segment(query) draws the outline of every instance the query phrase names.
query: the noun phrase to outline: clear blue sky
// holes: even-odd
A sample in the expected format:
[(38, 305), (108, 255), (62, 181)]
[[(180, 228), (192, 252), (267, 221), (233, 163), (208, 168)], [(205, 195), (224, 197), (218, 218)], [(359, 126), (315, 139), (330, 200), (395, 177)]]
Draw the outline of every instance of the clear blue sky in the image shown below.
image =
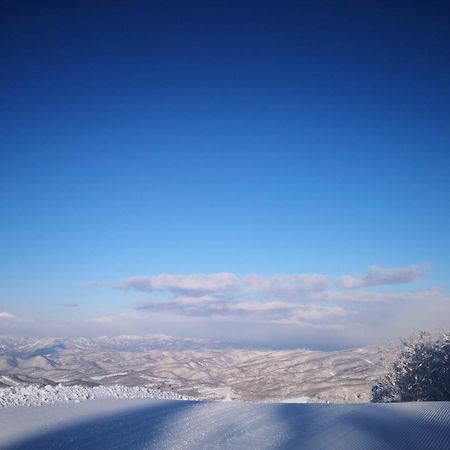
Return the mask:
[[(417, 280), (417, 288), (439, 287), (444, 292), (450, 291), (450, 176), (450, 8), (448, 2), (297, 2), (247, 2), (3, 1), (0, 7), (0, 276), (0, 310), (19, 317), (62, 322), (70, 316), (81, 320), (131, 310), (148, 298), (119, 290), (82, 285), (92, 281), (115, 282), (135, 275), (235, 273), (239, 276), (254, 273), (264, 276), (299, 273), (328, 275), (363, 274), (372, 265), (390, 268), (429, 264), (425, 278)], [(78, 304), (74, 307), (54, 306), (68, 303)]]

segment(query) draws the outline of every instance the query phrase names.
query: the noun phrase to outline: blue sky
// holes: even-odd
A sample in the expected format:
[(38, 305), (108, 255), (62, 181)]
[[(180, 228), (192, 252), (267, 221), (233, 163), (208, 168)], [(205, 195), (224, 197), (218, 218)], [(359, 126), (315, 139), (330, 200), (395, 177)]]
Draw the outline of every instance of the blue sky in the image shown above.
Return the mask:
[[(332, 305), (348, 312), (341, 341), (346, 343), (355, 325), (364, 327), (375, 318), (411, 310), (419, 321), (403, 332), (448, 325), (442, 317), (449, 301), (450, 245), (449, 173), (450, 163), (450, 64), (449, 7), (443, 2), (378, 2), (371, 6), (355, 2), (123, 2), (6, 2), (1, 5), (0, 142), (0, 310), (4, 332), (29, 333), (161, 332), (226, 337), (239, 321), (233, 314), (207, 315), (184, 314), (173, 286), (136, 292), (116, 287), (131, 277), (229, 273), (241, 278), (254, 273), (271, 280), (271, 275), (320, 274), (327, 276), (327, 294), (318, 299), (301, 288), (296, 293), (267, 289), (271, 296), (250, 293), (240, 280), (232, 295), (216, 289), (201, 292), (213, 302), (226, 297), (228, 304), (280, 302), (307, 308), (329, 306), (328, 293), (342, 290), (340, 275), (362, 276), (373, 266), (394, 271), (402, 268), (412, 275), (399, 282), (382, 276), (382, 282), (357, 288), (354, 300), (334, 300)], [(242, 339), (293, 344), (326, 342), (336, 336), (319, 338), (319, 325), (274, 324), (279, 316), (262, 317), (248, 308), (238, 317), (255, 325)], [(361, 291), (418, 293), (437, 288), (440, 304), (425, 306), (422, 300), (384, 300), (369, 307), (353, 306), (365, 294)], [(165, 305), (146, 307), (159, 296), (174, 302), (169, 313)], [(116, 317), (111, 328), (101, 330), (97, 318)], [(179, 317), (178, 323), (168, 323), (167, 314)], [(264, 339), (266, 326), (275, 331)], [(215, 334), (219, 320), (224, 331)]]

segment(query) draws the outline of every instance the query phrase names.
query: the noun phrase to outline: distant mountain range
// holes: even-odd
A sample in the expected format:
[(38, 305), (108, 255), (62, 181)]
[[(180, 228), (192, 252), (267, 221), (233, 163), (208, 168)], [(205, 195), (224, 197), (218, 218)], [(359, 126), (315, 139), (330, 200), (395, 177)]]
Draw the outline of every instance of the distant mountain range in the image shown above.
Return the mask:
[(24, 384), (109, 385), (143, 386), (170, 391), (205, 399), (233, 399), (267, 401), (284, 400), (301, 397), (314, 402), (360, 402), (369, 400), (371, 385), (382, 372), (382, 351), (374, 348), (364, 348), (325, 352), (304, 349), (288, 350), (270, 350), (242, 349), (219, 342), (196, 339), (178, 339), (164, 335), (131, 336), (123, 335), (112, 337), (105, 336), (94, 338), (48, 338), (40, 339), (0, 336), (0, 386), (11, 386)]
[(0, 336), (0, 354), (14, 353), (15, 355), (30, 356), (54, 354), (65, 350), (70, 351), (144, 351), (158, 349), (180, 349), (193, 348), (198, 349), (207, 347), (214, 348), (235, 347), (232, 345), (226, 345), (220, 341), (216, 341), (193, 338), (178, 339), (164, 334), (152, 334), (141, 336), (127, 335), (111, 336), (103, 336), (92, 338), (81, 337), (69, 338), (20, 338), (9, 336)]

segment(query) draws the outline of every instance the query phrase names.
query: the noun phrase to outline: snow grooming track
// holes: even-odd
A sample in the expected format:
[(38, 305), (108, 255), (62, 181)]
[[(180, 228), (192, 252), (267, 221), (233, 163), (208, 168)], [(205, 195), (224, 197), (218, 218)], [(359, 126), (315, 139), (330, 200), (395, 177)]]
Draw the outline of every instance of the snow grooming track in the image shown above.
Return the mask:
[(97, 399), (78, 403), (59, 403), (30, 407), (20, 406), (0, 409), (0, 448), (7, 450), (42, 449), (141, 449), (234, 449), (308, 449), (356, 450), (423, 449), (432, 450), (450, 449), (450, 402), (434, 402), (391, 404), (348, 404), (344, 405), (310, 404), (293, 404), (222, 402), (202, 402), (138, 399)]

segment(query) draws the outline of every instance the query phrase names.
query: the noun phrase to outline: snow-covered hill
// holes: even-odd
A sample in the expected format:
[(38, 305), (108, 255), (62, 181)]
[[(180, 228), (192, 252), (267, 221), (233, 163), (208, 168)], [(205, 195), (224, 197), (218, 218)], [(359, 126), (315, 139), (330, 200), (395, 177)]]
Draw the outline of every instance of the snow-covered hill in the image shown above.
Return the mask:
[(267, 350), (222, 348), (219, 343), (194, 340), (178, 340), (167, 336), (123, 336), (115, 337), (56, 339), (28, 339), (0, 338), (0, 386), (13, 386), (25, 384), (107, 386), (111, 385), (142, 386), (153, 389), (168, 391), (203, 399), (235, 399), (255, 401), (280, 401), (294, 397), (308, 397), (310, 402), (368, 402), (372, 383), (382, 371), (380, 361), (381, 353), (375, 348), (352, 349), (330, 352), (313, 351), (304, 349), (288, 350)]

